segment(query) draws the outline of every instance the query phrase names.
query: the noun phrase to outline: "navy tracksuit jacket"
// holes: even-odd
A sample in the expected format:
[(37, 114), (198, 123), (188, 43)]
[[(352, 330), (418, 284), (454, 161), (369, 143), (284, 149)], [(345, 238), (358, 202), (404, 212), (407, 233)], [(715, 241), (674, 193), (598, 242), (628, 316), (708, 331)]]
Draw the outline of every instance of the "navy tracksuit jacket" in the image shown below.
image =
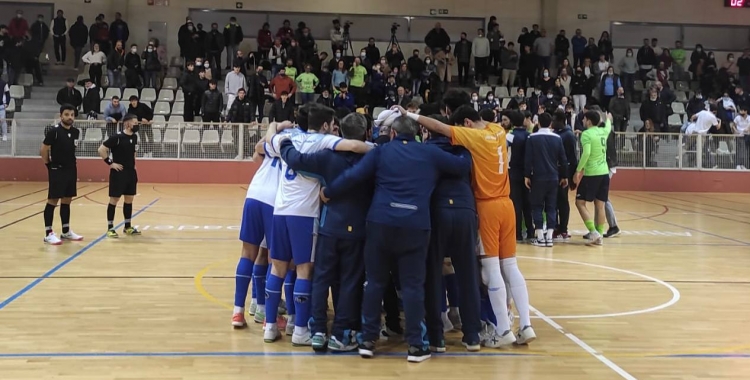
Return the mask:
[[(363, 259), (366, 215), (372, 198), (373, 187), (371, 181), (364, 181), (347, 193), (327, 203), (322, 208), (315, 251), (314, 272), (311, 296), (312, 321), (311, 325), (312, 333), (327, 333), (328, 287), (339, 288), (331, 334), (345, 344), (349, 343), (349, 330), (360, 330), (360, 309), (364, 276), (364, 263)], [(293, 171), (319, 178), (323, 187), (332, 182), (345, 171), (360, 161), (363, 156), (356, 153), (325, 150), (310, 154), (302, 154), (295, 148), (289, 139), (281, 144), (281, 157)]]
[(557, 198), (559, 183), (561, 179), (567, 178), (567, 172), (568, 164), (561, 137), (548, 128), (540, 128), (539, 131), (529, 136), (525, 149), (525, 177), (531, 179), (531, 200), (534, 223), (537, 230), (543, 229), (543, 210), (547, 215), (547, 229), (554, 230), (557, 225)]
[(569, 186), (564, 188), (561, 185), (558, 189), (557, 204), (557, 215), (558, 213), (557, 229), (559, 233), (567, 233), (570, 216), (570, 206), (568, 192), (573, 189), (570, 187), (573, 183), (573, 176), (578, 164), (578, 159), (576, 151), (578, 140), (574, 132), (568, 125), (563, 128), (554, 131), (561, 137), (568, 163), (568, 168), (567, 177), (569, 182)]
[(375, 149), (369, 153), (356, 165), (337, 178), (324, 192), (328, 198), (335, 199), (351, 192), (353, 187), (373, 178), (375, 179), (375, 190), (367, 218), (367, 235), (365, 245), (366, 286), (364, 292), (362, 338), (367, 341), (376, 341), (379, 335), (383, 294), (388, 284), (392, 261), (397, 262), (406, 322), (405, 337), (409, 345), (421, 347), (429, 345), (423, 332), (425, 266), (431, 226), (430, 199), (438, 180), (444, 175), (460, 176), (471, 171), (470, 160), (444, 152), (435, 146), (418, 143), (413, 136), (397, 135), (391, 142)]
[(528, 232), (532, 231), (533, 227), (529, 189), (525, 188), (524, 181), (525, 149), (527, 139), (530, 134), (524, 127), (517, 127), (512, 130), (513, 141), (509, 143), (511, 154), (509, 165), (509, 176), (511, 188), (510, 196), (513, 203), (516, 217), (516, 239), (521, 241), (523, 232), (522, 223), (523, 222)]

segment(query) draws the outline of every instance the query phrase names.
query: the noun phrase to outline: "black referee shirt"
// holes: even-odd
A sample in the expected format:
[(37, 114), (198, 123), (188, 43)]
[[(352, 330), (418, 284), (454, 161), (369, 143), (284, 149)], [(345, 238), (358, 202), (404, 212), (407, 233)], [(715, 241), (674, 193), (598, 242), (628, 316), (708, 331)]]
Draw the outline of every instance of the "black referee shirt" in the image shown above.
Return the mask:
[(80, 136), (80, 130), (72, 126), (66, 130), (60, 123), (48, 129), (44, 139), (43, 144), (51, 147), (50, 152), (50, 164), (54, 167), (70, 167), (75, 168), (76, 164), (76, 148), (78, 144)]
[(135, 154), (138, 148), (138, 136), (134, 134), (130, 135), (121, 132), (109, 138), (102, 144), (106, 147), (110, 149), (113, 158), (113, 162), (122, 165), (124, 169), (134, 169), (135, 165)]

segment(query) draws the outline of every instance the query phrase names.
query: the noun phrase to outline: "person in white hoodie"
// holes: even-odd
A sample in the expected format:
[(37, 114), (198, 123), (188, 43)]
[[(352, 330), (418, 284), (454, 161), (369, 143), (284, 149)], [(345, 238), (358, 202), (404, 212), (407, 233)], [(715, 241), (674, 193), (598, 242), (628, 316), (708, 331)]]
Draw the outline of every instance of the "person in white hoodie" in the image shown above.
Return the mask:
[(225, 80), (225, 92), (228, 97), (227, 102), (227, 106), (226, 110), (228, 112), (240, 89), (247, 89), (245, 76), (241, 72), (241, 67), (234, 65), (233, 70), (228, 73)]
[(102, 70), (102, 66), (105, 64), (107, 59), (105, 54), (101, 51), (98, 43), (94, 43), (91, 51), (87, 52), (82, 58), (82, 61), (90, 66), (89, 71), (90, 78), (97, 87), (101, 87)]
[(490, 54), (490, 43), (485, 34), (484, 29), (478, 29), (478, 35), (472, 42), (472, 55), (474, 56), (475, 64), (475, 81), (479, 84), (486, 84), (488, 80), (488, 62)]

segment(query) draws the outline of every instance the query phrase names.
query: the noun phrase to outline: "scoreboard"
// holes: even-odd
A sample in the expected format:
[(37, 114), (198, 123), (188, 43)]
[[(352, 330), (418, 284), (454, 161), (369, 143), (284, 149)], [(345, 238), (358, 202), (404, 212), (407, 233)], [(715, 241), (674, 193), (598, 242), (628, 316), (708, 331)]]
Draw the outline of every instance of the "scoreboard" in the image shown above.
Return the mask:
[(736, 8), (750, 8), (750, 0), (724, 0), (725, 7)]

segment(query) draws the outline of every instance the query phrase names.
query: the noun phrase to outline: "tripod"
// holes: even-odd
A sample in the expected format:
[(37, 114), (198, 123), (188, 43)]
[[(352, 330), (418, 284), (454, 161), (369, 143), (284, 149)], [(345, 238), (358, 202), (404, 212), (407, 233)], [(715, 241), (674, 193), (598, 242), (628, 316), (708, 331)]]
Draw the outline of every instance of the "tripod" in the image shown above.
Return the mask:
[(396, 45), (398, 52), (401, 52), (400, 44), (396, 36), (396, 34), (395, 30), (392, 30), (391, 35), (391, 37), (388, 45), (386, 49), (386, 52), (391, 51), (392, 46)]
[(342, 37), (343, 37), (343, 49), (342, 54), (345, 56), (354, 56), (353, 48), (351, 43), (349, 31), (348, 27), (345, 27)]

